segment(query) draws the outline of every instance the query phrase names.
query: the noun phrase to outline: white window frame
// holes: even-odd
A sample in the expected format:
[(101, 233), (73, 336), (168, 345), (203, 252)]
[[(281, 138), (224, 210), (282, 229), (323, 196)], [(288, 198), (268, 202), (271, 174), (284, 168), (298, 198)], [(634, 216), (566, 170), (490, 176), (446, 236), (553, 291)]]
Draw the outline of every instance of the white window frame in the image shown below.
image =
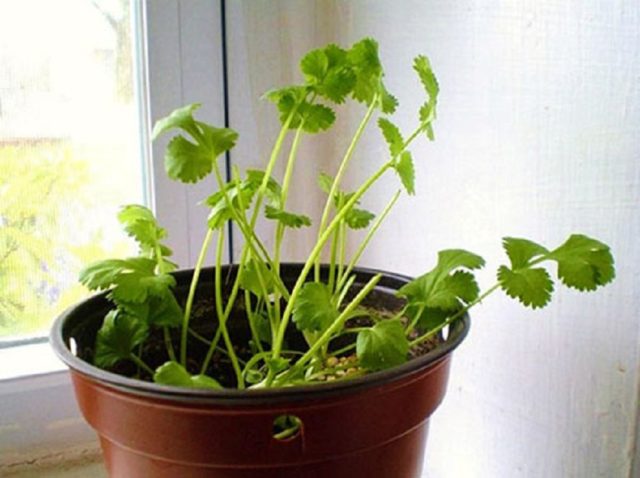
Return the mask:
[[(224, 26), (224, 0), (132, 0), (134, 7), (135, 31), (140, 37), (135, 40), (139, 61), (139, 75), (136, 86), (141, 106), (142, 156), (146, 162), (148, 175), (146, 196), (163, 226), (167, 228), (176, 261), (182, 266), (193, 266), (206, 226), (206, 211), (196, 203), (212, 192), (213, 185), (210, 181), (189, 187), (167, 180), (164, 172), (163, 157), (166, 138), (149, 145), (150, 132), (154, 122), (179, 106), (196, 101), (204, 102), (198, 114), (201, 119), (221, 126), (226, 123), (225, 103)], [(53, 452), (97, 443), (95, 434), (81, 418), (75, 402), (68, 372), (52, 353), (48, 343), (33, 343), (0, 350), (0, 363), (17, 363), (35, 357), (42, 357), (42, 364), (16, 377), (0, 379), (0, 475), (4, 466), (13, 466)]]

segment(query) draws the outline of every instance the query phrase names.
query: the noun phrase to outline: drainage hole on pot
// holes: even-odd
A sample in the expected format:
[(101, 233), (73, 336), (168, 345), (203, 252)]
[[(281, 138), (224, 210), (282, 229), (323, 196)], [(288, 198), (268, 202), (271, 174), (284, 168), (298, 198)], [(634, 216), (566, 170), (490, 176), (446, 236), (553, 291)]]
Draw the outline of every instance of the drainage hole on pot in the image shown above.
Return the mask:
[(284, 441), (296, 438), (300, 433), (302, 425), (302, 421), (296, 415), (284, 414), (274, 418), (272, 431), (273, 437), (277, 440)]

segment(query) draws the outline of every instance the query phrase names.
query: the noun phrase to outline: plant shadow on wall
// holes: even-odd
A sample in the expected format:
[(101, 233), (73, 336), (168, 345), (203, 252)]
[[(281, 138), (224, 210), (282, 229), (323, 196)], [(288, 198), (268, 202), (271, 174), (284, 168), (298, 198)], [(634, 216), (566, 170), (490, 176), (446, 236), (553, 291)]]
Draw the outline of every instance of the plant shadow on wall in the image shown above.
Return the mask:
[[(547, 266), (552, 264), (561, 283), (582, 291), (592, 291), (614, 279), (613, 259), (607, 244), (577, 233), (552, 250), (527, 239), (510, 237), (502, 239), (508, 262), (498, 268), (496, 284), (481, 292), (473, 273), (486, 264), (480, 255), (458, 248), (439, 251), (435, 268), (416, 278), (389, 278), (388, 274), (359, 269), (357, 261), (402, 193), (415, 194), (414, 162), (410, 148), (420, 139), (433, 140), (439, 86), (428, 59), (422, 55), (415, 58), (413, 68), (426, 93), (414, 129), (405, 135), (390, 119), (399, 102), (385, 89), (376, 41), (363, 39), (346, 50), (333, 44), (307, 53), (301, 60), (304, 83), (267, 92), (264, 97), (276, 105), (282, 126), (264, 170), (231, 171), (231, 180), (225, 180), (217, 159), (235, 145), (238, 135), (231, 129), (213, 127), (194, 118), (198, 104), (180, 108), (155, 124), (154, 138), (173, 132), (165, 157), (166, 172), (172, 179), (192, 184), (213, 173), (219, 190), (203, 201), (209, 207), (208, 228), (195, 269), (187, 275), (191, 285), (178, 284), (181, 294), (175, 294), (176, 284), (185, 279), (170, 259), (171, 251), (164, 243), (166, 234), (149, 209), (138, 205), (124, 206), (118, 217), (125, 230), (140, 246), (139, 257), (104, 260), (86, 266), (79, 280), (92, 290), (102, 290), (111, 305), (78, 348), (80, 358), (108, 371), (160, 385), (215, 392), (246, 388), (240, 397), (271, 390), (326, 388), (328, 383), (357, 383), (365, 377), (380, 375), (430, 354), (448, 340), (447, 329), (466, 320), (468, 310), (499, 289), (531, 308), (544, 307), (550, 300), (555, 285)], [(293, 187), (292, 176), (303, 136), (329, 130), (336, 117), (331, 105), (351, 100), (361, 103), (367, 108), (336, 172), (320, 174), (317, 186), (327, 195), (322, 215), (314, 221), (289, 207), (288, 196)], [(361, 137), (375, 116), (389, 152), (376, 171), (352, 192), (340, 186)], [(315, 224), (318, 236), (304, 264), (284, 264), (281, 260), (284, 234)], [(382, 176), (396, 174), (400, 187), (383, 210), (375, 214), (360, 207), (361, 199)], [(244, 243), (239, 263), (231, 268), (222, 265), (228, 221), (232, 221), (243, 235)], [(273, 251), (255, 231), (259, 220), (274, 221)], [(301, 425), (292, 417), (283, 417), (274, 436), (293, 436)], [(354, 254), (347, 258), (346, 237), (353, 230), (365, 230)], [(284, 175), (279, 183), (272, 174), (279, 158), (285, 157)], [(215, 268), (202, 268), (212, 246)], [(284, 153), (285, 137), (293, 131), (290, 149)], [(321, 265), (319, 257), (326, 248), (330, 262)], [(441, 353), (430, 366), (436, 367)], [(208, 287), (198, 287), (201, 279)]]

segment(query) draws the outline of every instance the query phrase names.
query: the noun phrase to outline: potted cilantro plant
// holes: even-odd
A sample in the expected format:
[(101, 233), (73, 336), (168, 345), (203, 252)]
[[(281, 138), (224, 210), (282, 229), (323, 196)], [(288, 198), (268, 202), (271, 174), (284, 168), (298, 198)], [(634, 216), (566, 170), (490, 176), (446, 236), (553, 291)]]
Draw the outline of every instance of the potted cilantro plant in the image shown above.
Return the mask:
[[(444, 396), (451, 353), (463, 339), (469, 327), (468, 310), (499, 289), (529, 307), (545, 307), (555, 286), (546, 264), (555, 264), (558, 279), (565, 285), (583, 291), (594, 290), (614, 279), (613, 259), (607, 244), (580, 234), (573, 235), (552, 250), (525, 238), (503, 238), (508, 263), (499, 267), (495, 286), (481, 292), (472, 272), (484, 266), (481, 256), (458, 248), (439, 251), (435, 268), (416, 278), (358, 267), (358, 262), (369, 241), (403, 192), (414, 194), (414, 163), (410, 149), (420, 137), (432, 140), (439, 88), (428, 58), (419, 55), (412, 64), (427, 97), (419, 108), (416, 126), (407, 136), (390, 120), (398, 101), (385, 89), (376, 41), (366, 38), (345, 49), (333, 44), (307, 53), (301, 60), (303, 83), (267, 92), (265, 97), (276, 105), (282, 126), (264, 170), (233, 171), (226, 180), (217, 159), (235, 145), (238, 134), (231, 129), (214, 127), (195, 118), (197, 104), (180, 108), (155, 124), (153, 138), (172, 133), (165, 156), (166, 173), (174, 180), (192, 184), (213, 173), (218, 189), (203, 201), (209, 209), (208, 228), (195, 268), (178, 272), (165, 243), (166, 233), (146, 206), (126, 205), (118, 215), (125, 231), (139, 243), (140, 255), (132, 258), (104, 260), (87, 266), (79, 278), (89, 289), (103, 292), (77, 305), (57, 320), (50, 335), (55, 350), (70, 367), (80, 407), (87, 420), (98, 431), (111, 477), (415, 477), (420, 476), (428, 419)], [(322, 215), (314, 221), (288, 204), (291, 181), (302, 136), (328, 130), (336, 118), (331, 106), (349, 100), (360, 102), (367, 108), (336, 172), (320, 174), (317, 185), (327, 195)], [(354, 191), (345, 191), (341, 184), (362, 135), (375, 117), (389, 150), (376, 171)], [(284, 236), (305, 227), (315, 227), (317, 238), (303, 264), (282, 263)], [(376, 215), (360, 207), (360, 200), (382, 176), (396, 175), (402, 187)], [(244, 243), (238, 264), (223, 265), (227, 226), (230, 220), (242, 234)], [(273, 248), (255, 232), (257, 223), (265, 220), (274, 222)], [(367, 231), (353, 255), (347, 255), (346, 238), (354, 228)], [(274, 178), (275, 163), (286, 161), (282, 180)], [(215, 266), (203, 267), (212, 248)], [(289, 133), (294, 136), (286, 152), (285, 139)], [(322, 265), (320, 257), (326, 250), (329, 260)]]

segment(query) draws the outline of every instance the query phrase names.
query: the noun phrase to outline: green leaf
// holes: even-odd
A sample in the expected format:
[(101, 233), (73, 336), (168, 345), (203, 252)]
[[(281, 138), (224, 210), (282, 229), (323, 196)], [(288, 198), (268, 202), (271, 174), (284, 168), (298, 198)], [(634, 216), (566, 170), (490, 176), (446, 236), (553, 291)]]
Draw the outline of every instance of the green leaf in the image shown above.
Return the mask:
[[(280, 185), (273, 177), (269, 177), (266, 184), (265, 195), (270, 205), (279, 209), (281, 204), (282, 189)], [(247, 185), (253, 190), (256, 191), (260, 188), (264, 180), (265, 175), (265, 171), (251, 169), (246, 172), (247, 177), (246, 180)]]
[(459, 309), (461, 303), (469, 303), (473, 301), (478, 297), (479, 291), (478, 285), (473, 274), (469, 272), (459, 270), (450, 275), (443, 277), (438, 283), (434, 285), (427, 303), (430, 308), (440, 309), (446, 311), (455, 311)]
[(553, 282), (545, 269), (541, 268), (521, 269), (514, 271), (505, 266), (500, 266), (498, 273), (498, 280), (502, 288), (510, 297), (518, 299), (523, 305), (535, 308), (544, 307), (550, 301), (553, 290)]
[(188, 183), (195, 183), (207, 176), (213, 169), (214, 162), (219, 155), (233, 147), (237, 138), (237, 133), (225, 128), (218, 128), (208, 127), (201, 132), (205, 136), (198, 142), (191, 142), (183, 136), (176, 136), (168, 143), (165, 159), (165, 166), (168, 176), (172, 179)]
[(356, 351), (360, 366), (371, 371), (377, 371), (399, 365), (406, 362), (409, 349), (409, 344), (404, 331), (402, 324), (399, 319), (381, 320), (372, 327), (359, 332), (356, 343)]
[(270, 370), (271, 370), (273, 374), (277, 374), (285, 370), (289, 367), (290, 359), (280, 357), (276, 358), (270, 357), (265, 359), (265, 363)]
[(423, 55), (419, 55), (414, 60), (413, 68), (417, 73), (431, 103), (436, 101), (439, 91), (439, 85), (431, 66), (429, 59)]
[(274, 207), (269, 205), (267, 205), (265, 209), (266, 218), (278, 221), (285, 226), (293, 228), (300, 228), (304, 226), (311, 226), (311, 220), (308, 216), (291, 213)]
[(182, 325), (183, 311), (172, 292), (168, 288), (158, 295), (151, 297), (148, 302), (149, 307), (148, 320), (149, 325), (160, 327), (177, 327)]
[[(431, 128), (431, 124), (429, 124), (435, 120), (435, 112), (436, 114), (435, 104), (427, 101), (420, 107), (419, 112), (419, 118), (421, 123), (425, 124), (425, 128)], [(429, 135), (429, 131), (427, 129), (427, 135), (431, 141), (434, 139), (432, 129), (431, 131), (431, 135)]]
[(412, 157), (410, 151), (404, 151), (394, 165), (394, 167), (402, 183), (408, 194), (412, 195), (415, 194), (415, 172)]
[(315, 133), (326, 130), (334, 123), (336, 117), (334, 111), (325, 105), (317, 104), (311, 104), (307, 102), (303, 102), (300, 106), (300, 116), (296, 117), (295, 121), (292, 121), (291, 127), (296, 128), (303, 124), (303, 130), (308, 133)]
[(155, 274), (156, 262), (148, 258), (139, 257), (126, 259), (111, 259), (94, 262), (82, 270), (80, 276), (80, 282), (92, 290), (102, 290), (111, 288), (110, 296), (117, 302), (144, 302), (149, 295), (159, 296), (175, 285), (175, 279), (170, 274)]
[(394, 158), (402, 152), (404, 148), (404, 140), (398, 127), (389, 120), (385, 118), (379, 118), (378, 124), (389, 147), (391, 157)]
[(503, 240), (503, 246), (510, 260), (512, 269), (518, 269), (527, 266), (532, 259), (548, 254), (549, 251), (544, 247), (532, 241), (521, 238), (505, 237)]
[(135, 347), (144, 342), (148, 335), (148, 327), (145, 323), (118, 310), (112, 310), (106, 315), (102, 325), (96, 336), (96, 342), (94, 360), (95, 365), (102, 368), (107, 368), (112, 366), (121, 360), (129, 359)]
[(331, 292), (325, 283), (315, 282), (307, 282), (302, 287), (293, 307), (293, 320), (296, 324), (297, 328), (302, 331), (324, 331), (338, 317), (339, 313), (332, 301)]
[(485, 264), (484, 259), (478, 255), (462, 249), (452, 249), (448, 250), (439, 251), (438, 258), (438, 264), (437, 268), (442, 271), (450, 272), (456, 268), (461, 267), (472, 270), (482, 268)]
[(565, 285), (583, 291), (591, 291), (612, 281), (615, 276), (614, 261), (609, 246), (597, 240), (584, 235), (574, 234), (562, 245), (549, 254), (549, 258), (554, 259), (558, 264), (558, 276)]
[[(240, 213), (250, 207), (254, 195), (257, 188), (253, 183), (246, 181), (240, 183), (236, 181), (231, 181), (225, 185), (225, 189), (218, 191), (210, 196), (205, 200), (205, 204), (211, 207), (208, 218), (208, 226), (212, 229), (216, 229), (222, 226), (228, 221), (234, 219), (234, 211)], [(227, 197), (231, 204), (230, 206), (227, 201)]]
[(423, 306), (413, 305), (407, 307), (405, 314), (411, 321), (416, 320), (416, 324), (419, 330), (426, 331), (434, 330), (443, 324), (452, 315), (451, 311)]
[(414, 63), (413, 68), (417, 73), (424, 88), (427, 94), (427, 101), (421, 107), (419, 111), (419, 117), (422, 125), (422, 129), (426, 134), (429, 140), (434, 141), (434, 136), (432, 122), (435, 120), (437, 99), (439, 92), (439, 86), (436, 78), (431, 66), (430, 62), (426, 56), (420, 55), (414, 59)]
[(365, 104), (371, 104), (374, 98), (381, 90), (381, 80), (383, 73), (378, 54), (378, 45), (376, 41), (370, 38), (366, 38), (353, 45), (347, 54), (349, 60), (353, 67), (356, 79), (352, 94), (354, 99)]
[(91, 290), (102, 290), (107, 289), (116, 283), (117, 279), (120, 275), (132, 272), (139, 272), (145, 274), (153, 273), (157, 263), (151, 259), (145, 258), (135, 257), (126, 259), (108, 259), (93, 262), (84, 268), (80, 273), (79, 281)]
[(202, 374), (196, 375), (192, 375), (180, 364), (174, 361), (168, 361), (156, 369), (153, 379), (155, 383), (166, 385), (190, 388), (197, 388), (218, 390), (223, 388), (216, 380), (208, 376)]
[(158, 225), (157, 221), (150, 209), (144, 206), (135, 204), (123, 206), (118, 214), (118, 219), (127, 234), (132, 237), (141, 244), (152, 246), (156, 244), (159, 240), (166, 237), (166, 231)]
[(356, 76), (348, 60), (346, 51), (335, 45), (331, 44), (321, 49), (312, 50), (304, 56), (301, 62), (301, 69), (305, 76), (307, 84), (312, 87), (314, 92), (336, 103), (343, 103), (346, 97), (352, 90), (356, 81)]
[(202, 106), (200, 103), (193, 103), (174, 110), (170, 115), (157, 121), (153, 128), (152, 139), (154, 141), (164, 133), (172, 129), (181, 129), (188, 131), (194, 127), (193, 113)]
[(114, 282), (114, 286), (109, 296), (117, 303), (121, 302), (129, 302), (140, 303), (146, 301), (148, 297), (153, 296), (158, 297), (166, 294), (169, 289), (175, 285), (175, 278), (168, 274), (157, 274), (151, 273), (147, 274), (137, 271), (133, 271), (118, 276)]
[(398, 105), (398, 101), (396, 97), (389, 93), (381, 80), (380, 85), (380, 96), (381, 94), (380, 103), (381, 111), (386, 114), (392, 114), (395, 112)]
[(275, 90), (269, 91), (264, 95), (268, 100), (275, 103), (280, 114), (280, 120), (283, 125), (291, 118), (289, 125), (290, 130), (298, 127), (301, 122), (300, 105), (304, 102), (308, 92), (305, 87), (291, 86)]
[(480, 256), (464, 250), (454, 249), (440, 251), (438, 255), (438, 262), (432, 270), (408, 283), (398, 290), (397, 295), (407, 298), (407, 306), (417, 314), (419, 309), (437, 309), (441, 312), (454, 312), (477, 298), (479, 290), (477, 283), (473, 275), (467, 271), (478, 269), (484, 265), (484, 261)]
[(240, 280), (240, 285), (242, 289), (250, 292), (259, 297), (263, 297), (265, 290), (267, 294), (273, 292), (274, 286), (273, 275), (264, 262), (259, 260), (252, 259), (244, 264), (242, 274)]
[(363, 209), (352, 208), (346, 215), (344, 219), (348, 227), (352, 229), (362, 229), (368, 227), (371, 222), (375, 217), (375, 214)]
[(333, 184), (334, 178), (327, 174), (323, 172), (320, 172), (317, 181), (319, 186), (321, 190), (327, 194), (329, 194), (331, 190), (331, 188)]
[(191, 141), (184, 136), (176, 136), (169, 142), (165, 156), (165, 168), (170, 178), (187, 183), (194, 183), (205, 177), (212, 171), (215, 159), (221, 154), (234, 146), (238, 136), (236, 132), (227, 128), (217, 128), (194, 119), (192, 114), (200, 106), (196, 104), (187, 106), (174, 111), (167, 117), (157, 122), (155, 126), (153, 135), (154, 139), (171, 129), (179, 129), (189, 134)]

